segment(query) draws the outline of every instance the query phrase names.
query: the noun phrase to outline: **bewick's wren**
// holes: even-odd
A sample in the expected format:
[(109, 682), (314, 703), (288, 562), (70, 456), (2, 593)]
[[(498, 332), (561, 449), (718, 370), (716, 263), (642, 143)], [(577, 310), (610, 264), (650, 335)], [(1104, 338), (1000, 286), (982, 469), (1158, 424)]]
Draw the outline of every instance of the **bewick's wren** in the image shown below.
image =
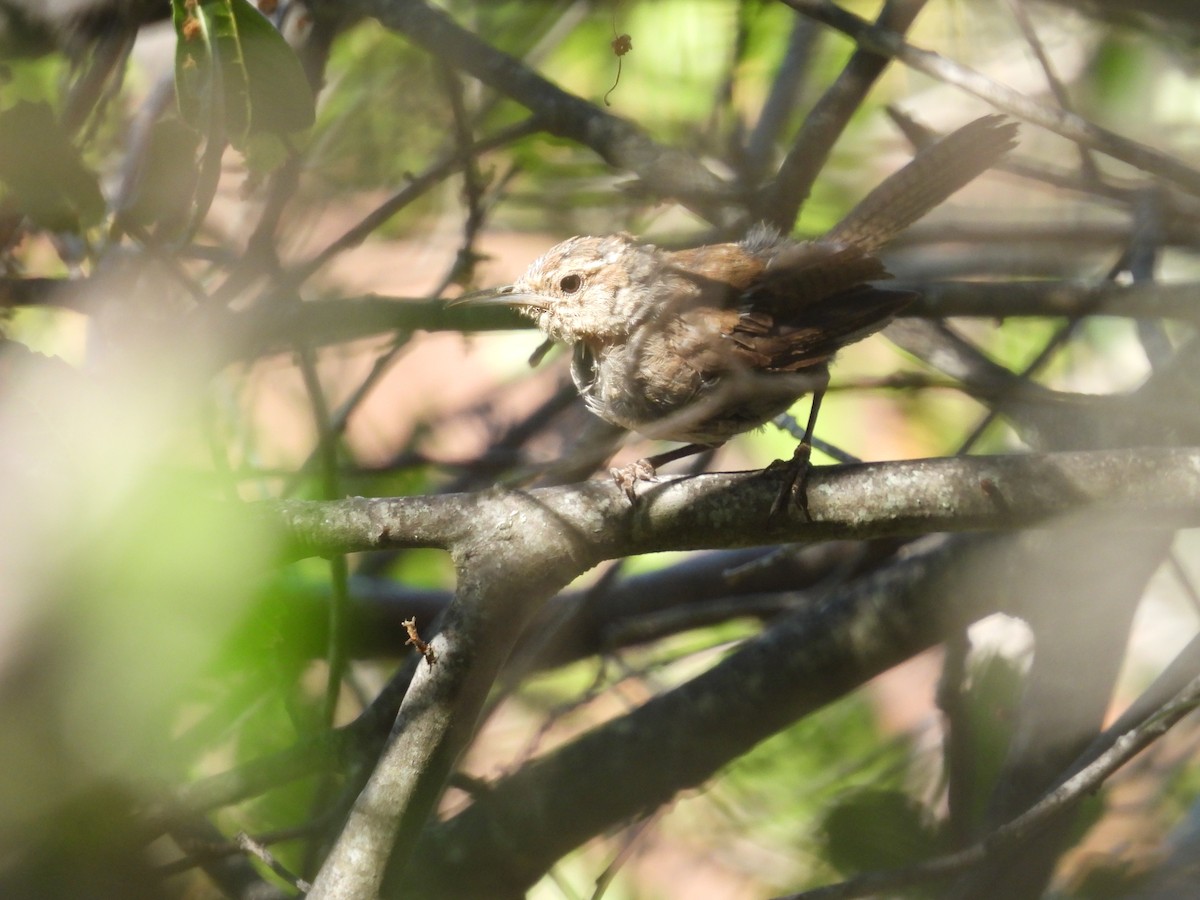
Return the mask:
[(966, 125), (922, 151), (870, 193), (828, 235), (801, 243), (759, 225), (742, 241), (671, 252), (624, 234), (570, 238), (545, 253), (512, 285), (465, 296), (454, 303), (513, 305), (532, 318), (549, 339), (572, 347), (572, 378), (589, 408), (603, 419), (650, 437), (685, 442), (691, 445), (645, 462), (658, 463), (722, 443), (738, 433), (761, 426), (789, 408), (803, 393), (815, 394), (807, 441), (835, 352), (883, 328), (915, 295), (876, 287), (872, 282), (890, 277), (875, 253), (882, 245), (992, 165), (1015, 144), (1016, 125), (999, 116), (987, 116)]

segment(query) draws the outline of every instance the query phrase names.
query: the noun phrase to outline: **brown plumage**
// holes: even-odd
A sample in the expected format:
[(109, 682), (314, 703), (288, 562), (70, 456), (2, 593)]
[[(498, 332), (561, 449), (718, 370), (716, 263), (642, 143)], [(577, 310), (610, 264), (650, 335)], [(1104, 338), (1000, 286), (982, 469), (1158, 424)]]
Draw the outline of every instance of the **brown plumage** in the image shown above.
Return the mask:
[(572, 377), (592, 412), (611, 422), (652, 437), (712, 446), (773, 419), (803, 394), (824, 389), (831, 360), (839, 349), (883, 328), (914, 296), (874, 285), (889, 275), (875, 253), (892, 237), (995, 163), (1014, 145), (1016, 126), (999, 116), (986, 116), (967, 125), (928, 148), (875, 189), (826, 235), (814, 241), (796, 242), (760, 225), (741, 241), (671, 252), (624, 234), (571, 238), (548, 251), (513, 285), (464, 298), (457, 302), (508, 303), (525, 311), (551, 339), (572, 346)]

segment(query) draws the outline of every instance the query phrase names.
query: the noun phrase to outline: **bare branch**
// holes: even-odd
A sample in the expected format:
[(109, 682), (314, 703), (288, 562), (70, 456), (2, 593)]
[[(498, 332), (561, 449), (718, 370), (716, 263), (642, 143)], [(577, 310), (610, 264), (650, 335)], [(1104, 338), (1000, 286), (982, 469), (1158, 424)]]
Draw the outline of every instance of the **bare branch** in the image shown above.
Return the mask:
[(988, 102), (996, 108), (1173, 183), (1193, 194), (1200, 194), (1200, 172), (1180, 162), (1177, 158), (1098, 126), (1069, 111), (1045, 106), (975, 70), (909, 44), (895, 32), (873, 25), (839, 7), (830, 0), (782, 0), (790, 7), (848, 35), (862, 47), (875, 53), (895, 58), (912, 68), (938, 80), (954, 85)]
[[(564, 487), (431, 497), (265, 502), (257, 506), (260, 516), (277, 517), (293, 540), (292, 556), (406, 547), (454, 548), (457, 555), (468, 538), (497, 529), (538, 553), (538, 546), (524, 530), (536, 524), (572, 535), (580, 572), (601, 560), (643, 552), (744, 547), (792, 541), (919, 535), (935, 531), (968, 531), (1057, 526), (1060, 517), (1083, 512), (1095, 523), (1124, 528), (1176, 528), (1200, 524), (1200, 509), (1192, 500), (1200, 491), (1200, 450), (1148, 448), (996, 457), (947, 458), (816, 468), (809, 483), (809, 522), (797, 510), (788, 519), (768, 520), (767, 513), (779, 490), (781, 475), (760, 471), (666, 478), (643, 488), (632, 508), (622, 489), (608, 480)], [(504, 524), (523, 515), (520, 532)], [(493, 536), (491, 552), (501, 549)]]
[[(851, 57), (838, 77), (812, 109), (794, 140), (793, 145), (775, 177), (761, 193), (760, 201), (752, 219), (762, 219), (787, 232), (791, 231), (801, 207), (807, 198), (816, 179), (853, 114), (861, 105), (867, 94), (889, 63), (889, 58), (861, 46)], [(879, 15), (876, 26), (891, 33), (903, 34), (912, 23), (927, 0), (889, 0)]]
[[(221, 337), (213, 342), (226, 361), (264, 356), (285, 350), (296, 342), (311, 341), (314, 346), (325, 346), (398, 331), (454, 331), (477, 332), (533, 329), (530, 321), (512, 310), (496, 306), (477, 307), (449, 306), (442, 300), (370, 295), (306, 300), (283, 309), (258, 307), (213, 317), (211, 325)], [(921, 298), (898, 313), (900, 318), (982, 317), (992, 319), (1033, 316), (1079, 316), (1162, 317), (1194, 322), (1200, 319), (1200, 307), (1195, 303), (1196, 283), (1130, 285), (1098, 284), (1045, 279), (1002, 283), (973, 281), (914, 281), (897, 278), (894, 287), (919, 293)], [(52, 282), (42, 289), (70, 291), (47, 301), (84, 302), (87, 287), (69, 288), (78, 282)], [(0, 304), (5, 286), (0, 280)]]
[[(824, 602), (783, 617), (700, 676), (655, 697), (627, 715), (600, 726), (491, 785), (466, 811), (427, 832), (418, 851), (423, 872), (435, 873), (439, 881), (427, 886), (429, 896), (468, 896), (487, 885), (515, 896), (539, 878), (559, 855), (618, 824), (670, 800), (677, 792), (696, 786), (763, 739), (982, 616), (999, 610), (1026, 616), (1055, 590), (1062, 545), (1035, 533), (1012, 535), (935, 538), (917, 545), (894, 564), (833, 590)], [(1094, 546), (1096, 536), (1085, 529), (1065, 533), (1079, 550)], [(1127, 563), (1115, 552), (1096, 565), (1098, 579)], [(449, 854), (461, 854), (468, 848), (469, 865), (454, 865)], [(1109, 532), (1108, 537), (1119, 544), (1123, 537)], [(1085, 551), (1075, 562), (1094, 559)], [(1143, 561), (1153, 567), (1152, 554)]]

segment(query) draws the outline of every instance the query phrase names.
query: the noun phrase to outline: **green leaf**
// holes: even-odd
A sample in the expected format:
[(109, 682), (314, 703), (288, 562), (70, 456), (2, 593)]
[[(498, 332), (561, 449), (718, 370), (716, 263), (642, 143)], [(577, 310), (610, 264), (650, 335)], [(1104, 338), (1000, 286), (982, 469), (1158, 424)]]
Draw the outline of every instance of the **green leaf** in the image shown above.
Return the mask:
[(208, 120), (206, 113), (206, 101), (209, 93), (208, 84), (211, 77), (211, 59), (201, 19), (194, 4), (181, 0), (172, 0), (172, 14), (176, 37), (175, 69), (176, 99), (182, 119), (197, 130), (205, 130)]
[(265, 173), (273, 171), (287, 160), (289, 153), (288, 145), (278, 134), (253, 132), (249, 137), (243, 149), (247, 167), (252, 173)]
[(85, 166), (78, 151), (58, 122), (49, 104), (21, 101), (0, 115), (0, 183), (6, 188), (7, 200), (40, 226), (57, 230), (73, 230), (95, 224), (104, 217), (105, 203), (96, 175)]
[(211, 135), (221, 125), (231, 143), (238, 144), (248, 131), (250, 119), (250, 105), (245, 68), (230, 0), (172, 0), (174, 24), (177, 36), (176, 59), (176, 84), (179, 107), (184, 120), (198, 130)]
[(315, 100), (311, 86), (296, 54), (272, 24), (247, 0), (232, 0), (232, 8), (240, 39), (250, 95), (251, 133), (269, 133), (281, 135), (307, 130), (315, 121)]
[(174, 115), (158, 121), (152, 129), (135, 191), (122, 215), (122, 219), (148, 229), (157, 228), (160, 238), (175, 237), (187, 226), (198, 181), (197, 158), (199, 135)]
[(284, 135), (308, 129), (314, 121), (314, 96), (297, 56), (274, 27), (248, 0), (172, 0), (176, 37), (176, 89), (181, 116), (195, 129), (214, 135), (218, 126), (224, 127), (225, 136), (235, 148), (244, 149), (250, 136), (266, 134)]
[(896, 868), (911, 865), (934, 854), (940, 844), (923, 806), (902, 792), (881, 790), (859, 790), (841, 799), (822, 822), (830, 861), (844, 873)]

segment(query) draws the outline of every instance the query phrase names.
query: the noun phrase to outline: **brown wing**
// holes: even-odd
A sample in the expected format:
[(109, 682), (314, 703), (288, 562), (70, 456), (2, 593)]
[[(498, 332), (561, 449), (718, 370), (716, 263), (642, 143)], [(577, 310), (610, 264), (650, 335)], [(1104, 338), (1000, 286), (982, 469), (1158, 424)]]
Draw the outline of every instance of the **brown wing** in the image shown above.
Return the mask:
[(714, 374), (738, 370), (754, 370), (772, 372), (795, 372), (829, 363), (839, 350), (880, 330), (918, 295), (911, 292), (887, 290), (869, 285), (860, 285), (806, 305), (796, 314), (789, 317), (763, 309), (693, 309), (680, 317), (680, 332), (676, 339), (690, 365), (700, 373)]
[(727, 335), (736, 356), (744, 360), (744, 364), (773, 371), (795, 371), (829, 362), (840, 348), (864, 338), (886, 326), (897, 313), (918, 295), (911, 292), (887, 290), (868, 285), (861, 285), (806, 304), (797, 315), (787, 316), (762, 310), (745, 310)]
[(694, 304), (722, 308), (740, 305), (747, 290), (752, 287), (768, 265), (768, 256), (748, 252), (740, 244), (724, 243), (665, 253), (666, 273), (680, 279), (691, 287)]
[(808, 305), (867, 282), (890, 277), (880, 260), (861, 247), (839, 245), (823, 240), (802, 243), (778, 237), (774, 245), (749, 248), (744, 244), (721, 244), (674, 252), (667, 256), (667, 271), (692, 286), (690, 305), (722, 308), (751, 306), (785, 313), (797, 311)]
[(774, 253), (766, 269), (745, 292), (742, 304), (773, 312), (784, 319), (807, 318), (809, 307), (824, 305), (834, 297), (866, 283), (891, 277), (881, 261), (861, 248), (832, 244), (824, 240), (801, 243), (787, 242)]
[(744, 369), (791, 372), (827, 363), (839, 349), (883, 328), (916, 295), (872, 286), (864, 283), (889, 277), (882, 263), (862, 247), (834, 245), (826, 241), (799, 243), (781, 238), (767, 242), (759, 236), (753, 245), (716, 245), (671, 254), (671, 269), (694, 287), (688, 306), (680, 311), (683, 326), (677, 339), (685, 343), (694, 366), (704, 373)]
[(688, 276), (726, 283), (736, 289), (745, 289), (766, 267), (767, 259), (765, 255), (747, 251), (742, 245), (735, 243), (723, 243), (670, 252), (665, 257), (670, 268)]
[(883, 328), (915, 295), (908, 292), (890, 291), (866, 283), (890, 277), (880, 260), (861, 247), (838, 245), (822, 240), (803, 243), (781, 241), (772, 249), (768, 266), (745, 292), (738, 318), (726, 336), (747, 363), (771, 371), (794, 371), (827, 363), (839, 349)]

